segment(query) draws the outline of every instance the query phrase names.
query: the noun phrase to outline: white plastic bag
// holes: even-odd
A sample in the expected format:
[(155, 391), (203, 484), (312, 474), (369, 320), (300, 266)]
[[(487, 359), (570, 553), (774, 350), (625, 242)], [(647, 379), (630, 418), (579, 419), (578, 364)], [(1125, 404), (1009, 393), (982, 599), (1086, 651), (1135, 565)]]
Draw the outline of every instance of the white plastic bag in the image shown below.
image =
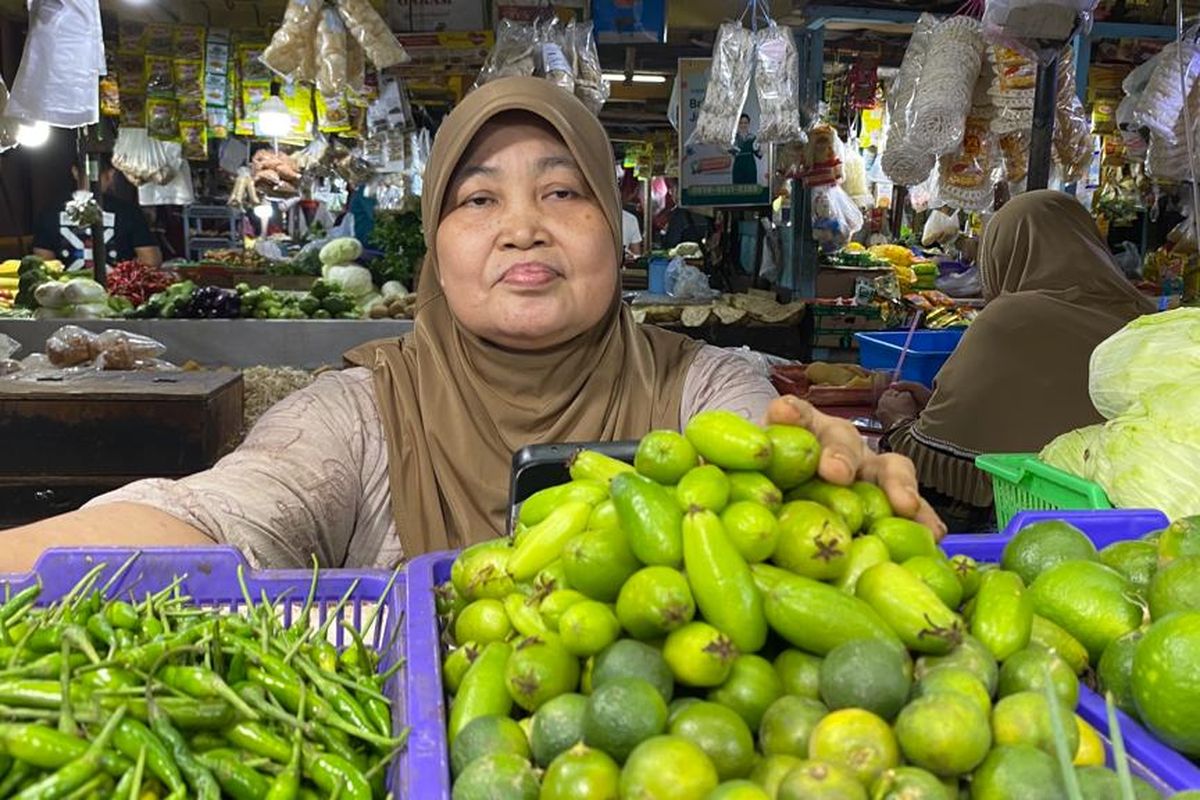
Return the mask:
[(112, 163), (135, 187), (149, 183), (164, 185), (176, 177), (176, 165), (170, 154), (168, 143), (151, 137), (145, 128), (132, 128), (123, 126), (119, 129), (113, 152)]
[(813, 236), (824, 252), (834, 252), (845, 246), (863, 226), (863, 215), (848, 194), (837, 184), (812, 187), (812, 222)]
[(194, 192), (189, 163), (183, 158), (181, 143), (163, 142), (167, 157), (174, 171), (174, 178), (164, 185), (148, 184), (139, 187), (139, 201), (141, 206), (174, 205), (191, 205), (194, 201)]
[(935, 245), (948, 245), (955, 241), (959, 235), (960, 231), (958, 220), (956, 216), (947, 215), (939, 209), (935, 209), (930, 214), (925, 223), (922, 236), (922, 245), (927, 247)]
[(27, 122), (42, 121), (58, 127), (74, 128), (97, 123), (99, 119), (99, 94), (97, 87), (99, 76), (105, 72), (103, 42), (98, 0), (31, 0), (29, 34), (5, 114), (10, 118)]

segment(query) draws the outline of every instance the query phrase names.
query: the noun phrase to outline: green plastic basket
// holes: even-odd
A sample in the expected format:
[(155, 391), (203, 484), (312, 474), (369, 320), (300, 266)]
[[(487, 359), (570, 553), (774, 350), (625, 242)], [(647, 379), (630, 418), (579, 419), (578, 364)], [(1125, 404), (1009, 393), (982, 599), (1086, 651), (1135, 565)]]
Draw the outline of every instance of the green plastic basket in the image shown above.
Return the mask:
[(1067, 509), (1084, 510), (1112, 508), (1104, 489), (1095, 483), (1077, 477), (1039, 461), (1035, 454), (988, 454), (978, 456), (975, 463), (978, 468), (992, 476), (998, 527), (1002, 530), (1017, 513), (1024, 510), (1054, 510)]

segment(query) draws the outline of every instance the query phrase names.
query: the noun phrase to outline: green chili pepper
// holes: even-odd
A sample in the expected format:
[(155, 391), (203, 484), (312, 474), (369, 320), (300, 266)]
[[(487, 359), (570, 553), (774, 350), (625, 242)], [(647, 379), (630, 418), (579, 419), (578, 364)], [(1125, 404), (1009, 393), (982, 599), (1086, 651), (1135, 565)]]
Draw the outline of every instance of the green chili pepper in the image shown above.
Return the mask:
[(17, 760), (0, 783), (0, 797), (10, 797), (23, 785), (37, 774), (38, 768), (28, 762)]
[(114, 666), (102, 666), (94, 669), (81, 670), (76, 674), (74, 680), (84, 687), (108, 690), (126, 689), (143, 686), (142, 682), (132, 671)]
[(145, 671), (152, 669), (161, 658), (169, 652), (195, 643), (212, 629), (212, 623), (208, 622), (188, 629), (177, 634), (156, 639), (140, 646), (114, 653), (113, 660), (119, 665)]
[(363, 730), (374, 731), (374, 724), (351, 694), (341, 685), (328, 679), (304, 657), (297, 658), (297, 664), (339, 716), (351, 724)]
[(20, 591), (7, 600), (0, 608), (0, 622), (8, 623), (17, 614), (34, 603), (40, 595), (42, 588), (40, 582)]
[(246, 667), (246, 658), (244, 653), (240, 649), (233, 654), (229, 662), (228, 669), (225, 676), (226, 682), (232, 685), (245, 681), (247, 676)]
[(140, 630), (144, 639), (151, 640), (155, 639), (164, 633), (164, 629), (162, 624), (157, 618), (150, 614), (148, 614), (141, 619)]
[[(41, 656), (28, 663), (5, 672), (5, 677), (12, 678), (18, 677), (36, 679), (45, 679), (59, 676), (62, 668), (62, 651)], [(88, 660), (82, 653), (73, 653), (67, 658), (72, 671), (87, 664)], [(4, 660), (1, 655), (0, 660)]]
[(198, 761), (188, 748), (184, 737), (173, 726), (167, 715), (154, 700), (150, 698), (148, 705), (151, 729), (171, 751), (176, 764), (195, 794), (197, 800), (220, 800), (220, 788), (213, 774)]
[[(184, 731), (221, 730), (237, 717), (232, 708), (222, 700), (199, 700), (183, 697), (163, 697), (155, 699), (155, 705), (165, 713), (173, 725)], [(102, 708), (128, 707), (130, 714), (141, 721), (149, 721), (149, 710), (147, 701), (143, 699), (117, 696), (99, 697), (99, 703)]]
[(263, 757), (285, 765), (291, 757), (291, 749), (286, 740), (278, 736), (262, 723), (242, 721), (229, 726), (223, 730), (223, 734), (230, 743), (254, 755)]
[[(0, 752), (20, 762), (45, 770), (57, 770), (82, 757), (88, 751), (88, 743), (83, 739), (40, 724), (26, 724), (8, 723), (0, 725)], [(101, 765), (108, 774), (119, 776), (130, 768), (131, 762), (116, 754), (106, 753), (101, 755)]]
[(145, 754), (146, 765), (152, 774), (160, 780), (172, 793), (187, 789), (182, 775), (172, 759), (171, 752), (157, 735), (138, 720), (127, 717), (120, 722), (113, 736), (113, 743), (116, 749), (129, 759), (137, 759), (140, 752)]
[(391, 710), (389, 704), (366, 694), (361, 692), (356, 694), (356, 698), (376, 729), (382, 736), (392, 736), (392, 729)]
[(207, 752), (216, 749), (222, 749), (228, 747), (228, 742), (221, 736), (217, 733), (209, 731), (200, 731), (189, 737), (189, 745), (191, 750), (195, 753)]
[(327, 641), (313, 643), (311, 650), (310, 656), (318, 668), (325, 673), (337, 673), (338, 656), (336, 648), (332, 644)]
[(86, 629), (89, 634), (97, 641), (111, 648), (115, 646), (116, 639), (114, 628), (101, 613), (97, 613), (87, 620)]
[(296, 800), (300, 783), (300, 768), (301, 738), (297, 734), (293, 739), (292, 752), (290, 760), (281, 773), (275, 777), (266, 796), (266, 800)]
[(124, 713), (124, 709), (118, 709), (109, 719), (83, 755), (18, 793), (13, 800), (54, 800), (64, 797), (90, 781), (101, 769), (102, 756), (112, 736)]
[(340, 796), (346, 800), (371, 800), (372, 794), (370, 784), (356, 766), (341, 757), (332, 754), (322, 753), (312, 749), (305, 749), (303, 756), (304, 775), (328, 795), (332, 795), (340, 786)]
[[(327, 701), (318, 696), (310, 695), (306, 701), (310, 717), (336, 729), (383, 749), (389, 749), (395, 745), (395, 741), (387, 737), (380, 736), (369, 722), (364, 725), (351, 723), (340, 716)], [(293, 713), (298, 712), (300, 697), (299, 684), (289, 684), (256, 667), (250, 667), (249, 672), (249, 679), (264, 687), (280, 704)]]
[(112, 779), (107, 774), (99, 773), (76, 789), (63, 796), (63, 800), (103, 800), (110, 797), (113, 789)]
[(113, 793), (114, 800), (138, 800), (144, 774), (146, 759), (146, 751), (143, 747), (139, 752), (133, 771), (127, 772), (122, 776)]
[(270, 780), (243, 762), (241, 753), (231, 749), (214, 749), (197, 755), (197, 759), (213, 773), (225, 794), (236, 800), (264, 800), (272, 786)]
[(139, 629), (141, 622), (141, 618), (134, 606), (127, 602), (119, 600), (112, 600), (103, 609), (104, 617), (113, 627), (131, 631), (135, 631)]
[(200, 699), (222, 699), (232, 705), (237, 712), (252, 720), (260, 719), (258, 713), (248, 706), (216, 673), (199, 667), (167, 666), (159, 670), (157, 678), (166, 685), (192, 697)]

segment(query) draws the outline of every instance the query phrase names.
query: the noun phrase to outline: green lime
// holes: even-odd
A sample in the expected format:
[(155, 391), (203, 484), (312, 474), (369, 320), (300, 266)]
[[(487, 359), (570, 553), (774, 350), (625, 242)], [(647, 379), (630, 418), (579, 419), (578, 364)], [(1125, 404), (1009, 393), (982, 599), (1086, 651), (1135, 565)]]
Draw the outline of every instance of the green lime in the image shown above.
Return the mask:
[(991, 747), (991, 735), (987, 713), (981, 708), (976, 700), (957, 692), (943, 692), (923, 695), (906, 706), (896, 719), (895, 732), (901, 750), (909, 763), (942, 777), (950, 777), (967, 774), (982, 762)]
[(708, 794), (705, 800), (771, 800), (770, 796), (758, 785), (748, 780), (740, 779), (721, 783), (718, 787)]
[(703, 702), (705, 702), (702, 698), (693, 696), (676, 697), (668, 706), (668, 717), (667, 724), (668, 730), (682, 712), (692, 705)]
[(1159, 565), (1166, 565), (1178, 557), (1200, 555), (1200, 516), (1193, 516), (1176, 520), (1163, 530), (1158, 542)]
[(616, 601), (623, 584), (638, 570), (640, 565), (629, 546), (626, 534), (616, 526), (600, 529), (588, 530), (569, 540), (564, 548), (562, 559), (564, 572), (570, 585), (591, 599), (606, 602)]
[[(1082, 797), (1086, 800), (1119, 800), (1123, 797), (1119, 776), (1113, 771), (1101, 765), (1077, 767), (1075, 771)], [(1149, 784), (1136, 775), (1131, 775), (1134, 786), (1134, 800), (1158, 800), (1163, 796)], [(1171, 798), (1180, 798), (1182, 794), (1174, 794)]]
[(459, 614), (454, 627), (455, 639), (458, 643), (470, 641), (482, 646), (492, 642), (503, 641), (512, 633), (512, 627), (502, 601), (491, 598), (483, 598), (468, 604)]
[(757, 730), (766, 711), (783, 693), (782, 683), (771, 663), (757, 655), (747, 654), (738, 656), (732, 663), (728, 679), (718, 687), (709, 692), (708, 699), (729, 707), (742, 717), (751, 730)]
[(805, 763), (804, 759), (787, 755), (770, 755), (760, 760), (751, 773), (751, 780), (762, 788), (772, 798), (776, 798), (781, 783), (791, 771)]
[(666, 430), (656, 430), (649, 433), (641, 439), (635, 454), (634, 467), (641, 474), (664, 485), (672, 485), (678, 483), (683, 476), (698, 463), (698, 456), (694, 447), (685, 437), (676, 431)]
[(581, 694), (567, 693), (551, 699), (541, 706), (531, 718), (530, 743), (534, 762), (541, 767), (546, 767), (560, 754), (583, 740), (583, 723), (588, 699)]
[(949, 653), (943, 656), (923, 656), (916, 662), (915, 675), (917, 680), (921, 680), (925, 674), (941, 666), (956, 666), (965, 668), (977, 675), (987, 688), (990, 696), (995, 693), (998, 682), (999, 668), (995, 659), (987, 648), (975, 638), (965, 634), (961, 643)]
[(820, 699), (820, 670), (822, 661), (820, 657), (795, 649), (785, 649), (775, 658), (774, 666), (782, 682), (785, 694), (816, 699)]
[(778, 522), (774, 514), (766, 507), (758, 503), (747, 501), (740, 501), (729, 504), (721, 514), (722, 523), (731, 542), (748, 563), (758, 563), (770, 557), (774, 551), (778, 540)]
[(594, 690), (611, 681), (622, 678), (639, 678), (647, 681), (656, 688), (664, 702), (670, 702), (674, 692), (674, 681), (670, 668), (659, 650), (647, 644), (622, 638), (596, 656), (592, 672), (591, 685)]
[(608, 605), (593, 600), (576, 603), (563, 612), (559, 622), (559, 634), (563, 645), (569, 653), (578, 657), (586, 657), (596, 654), (616, 641), (621, 632), (621, 626), (616, 616)]
[(530, 746), (525, 734), (514, 720), (507, 717), (489, 715), (475, 718), (460, 731), (451, 744), (450, 750), (452, 775), (458, 775), (477, 758), (498, 753), (509, 753), (527, 760), (530, 756)]
[(1109, 643), (1123, 634), (1140, 626), (1143, 620), (1143, 610), (1128, 579), (1115, 570), (1093, 561), (1069, 561), (1050, 568), (1041, 574), (1029, 589), (1033, 598), (1035, 613), (1061, 626), (1086, 648), (1092, 663), (1096, 663)]
[(465, 768), (454, 783), (452, 791), (452, 800), (539, 800), (539, 782), (531, 764), (525, 758), (509, 753), (498, 753), (478, 758)]
[(698, 702), (683, 709), (670, 724), (668, 732), (692, 742), (706, 754), (716, 770), (721, 781), (747, 776), (753, 768), (756, 758), (752, 733), (740, 716), (727, 707), (712, 702)]
[(924, 674), (920, 681), (914, 686), (914, 697), (950, 692), (959, 693), (973, 700), (986, 715), (990, 715), (992, 708), (991, 697), (979, 676), (966, 668), (948, 665), (939, 667)]
[(1116, 542), (1100, 550), (1098, 557), (1101, 562), (1126, 576), (1139, 592), (1143, 593), (1147, 591), (1152, 577), (1158, 566), (1158, 549), (1154, 543), (1138, 540)]
[(938, 777), (920, 767), (904, 766), (885, 771), (872, 788), (872, 800), (958, 800), (957, 790), (952, 794)]
[(1200, 612), (1181, 612), (1154, 622), (1137, 645), (1133, 663), (1132, 680), (1133, 695), (1139, 715), (1148, 728), (1168, 745), (1188, 756), (1200, 756), (1200, 686), (1194, 670), (1188, 666), (1200, 663)]
[(455, 560), (451, 569), (451, 581), (460, 596), (469, 601), (485, 598), (500, 599), (513, 591), (515, 587), (514, 581), (507, 571), (508, 559), (512, 552), (512, 547), (508, 540), (501, 538), (478, 543), (464, 550)]
[(601, 751), (579, 744), (558, 755), (548, 767), (542, 781), (540, 800), (619, 800), (619, 790), (620, 768), (613, 759)]
[(886, 770), (900, 765), (899, 746), (891, 727), (880, 717), (862, 709), (841, 709), (830, 713), (819, 722), (812, 732), (809, 744), (809, 758), (848, 768), (864, 787), (871, 785)]
[(760, 748), (765, 756), (781, 754), (807, 758), (809, 742), (813, 729), (829, 713), (827, 707), (819, 701), (811, 698), (785, 695), (775, 701), (764, 714), (758, 730)]
[(628, 633), (637, 639), (657, 639), (691, 621), (695, 613), (695, 604), (687, 579), (682, 572), (666, 566), (650, 566), (642, 569), (632, 575), (621, 588), (616, 605), (617, 618)]
[(858, 639), (839, 645), (826, 656), (820, 667), (820, 692), (822, 700), (831, 709), (862, 708), (888, 720), (893, 719), (907, 700), (911, 687), (911, 681), (905, 673), (905, 661), (898, 648), (886, 641), (878, 639)]
[(623, 800), (704, 800), (719, 782), (715, 767), (701, 749), (691, 742), (679, 736), (664, 735), (651, 738), (641, 743), (630, 755), (621, 773), (620, 792)]
[(686, 510), (694, 507), (698, 507), (719, 513), (726, 507), (730, 498), (730, 481), (722, 469), (711, 464), (696, 467), (683, 476), (676, 486), (675, 495), (681, 507)]
[(585, 744), (603, 751), (619, 762), (623, 762), (638, 744), (663, 732), (666, 726), (667, 706), (657, 689), (646, 681), (638, 678), (620, 678), (597, 687), (588, 699), (583, 726)]
[(1040, 646), (1032, 646), (1011, 655), (1001, 667), (997, 696), (1002, 697), (1025, 691), (1041, 691), (1045, 685), (1047, 671), (1054, 691), (1064, 704), (1073, 709), (1078, 704), (1079, 690), (1079, 681), (1073, 669), (1055, 653)]
[(824, 800), (867, 800), (868, 796), (865, 788), (853, 771), (839, 764), (823, 762), (818, 760), (809, 760), (802, 763), (786, 775), (779, 788), (777, 796), (778, 800), (810, 800), (815, 797)]
[(737, 652), (731, 640), (714, 627), (704, 622), (691, 622), (669, 633), (663, 648), (663, 656), (676, 681), (686, 686), (701, 687), (712, 687), (721, 685), (728, 678)]
[(1031, 523), (1017, 532), (1004, 548), (1001, 560), (1001, 568), (1018, 574), (1026, 586), (1030, 585), (1044, 572), (1057, 565), (1070, 561), (1094, 561), (1098, 558), (1095, 546), (1082, 531), (1068, 523), (1056, 520)]
[(537, 637), (529, 637), (516, 644), (506, 666), (505, 679), (510, 695), (518, 705), (528, 711), (535, 711), (545, 702), (559, 695), (575, 691), (579, 686), (580, 668), (578, 659), (569, 653), (559, 641)]
[(1158, 569), (1151, 580), (1148, 592), (1148, 600), (1151, 618), (1155, 620), (1161, 619), (1171, 613), (1182, 611), (1200, 611), (1200, 556), (1180, 556)]
[(957, 609), (962, 601), (963, 588), (952, 565), (943, 556), (915, 556), (903, 562), (901, 566), (918, 577), (922, 582), (929, 586), (948, 608)]
[(819, 462), (821, 449), (817, 437), (806, 429), (797, 426), (779, 425), (768, 425), (766, 432), (772, 446), (772, 453), (769, 465), (766, 470), (767, 477), (782, 490), (786, 491), (810, 480), (816, 473)]
[(1145, 633), (1145, 628), (1139, 628), (1124, 635), (1113, 641), (1105, 650), (1097, 667), (1098, 690), (1102, 693), (1111, 692), (1115, 703), (1122, 711), (1136, 717), (1138, 713), (1134, 700), (1132, 686), (1132, 678), (1134, 659), (1137, 647)]
[(995, 747), (973, 775), (970, 792), (971, 800), (1059, 800), (1066, 796), (1057, 761), (1041, 749), (1026, 745)]
[[(992, 719), (993, 736), (996, 745), (1028, 745), (1040, 748), (1053, 756), (1055, 749), (1050, 707), (1043, 692), (1039, 690), (1016, 693), (1000, 699), (993, 708)], [(1079, 746), (1079, 731), (1076, 725), (1070, 724), (1074, 713), (1071, 708), (1060, 702), (1060, 712), (1068, 741), (1069, 754), (1073, 758)]]

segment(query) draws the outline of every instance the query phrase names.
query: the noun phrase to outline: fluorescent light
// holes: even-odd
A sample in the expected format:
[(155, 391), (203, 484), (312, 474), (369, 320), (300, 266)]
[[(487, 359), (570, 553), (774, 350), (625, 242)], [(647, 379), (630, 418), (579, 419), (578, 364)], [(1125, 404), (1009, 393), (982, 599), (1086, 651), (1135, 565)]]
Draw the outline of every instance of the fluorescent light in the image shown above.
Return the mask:
[(292, 131), (294, 120), (285, 103), (277, 96), (271, 96), (262, 103), (258, 109), (257, 128), (259, 135), (274, 138), (285, 137)]
[[(648, 73), (633, 73), (629, 80), (634, 83), (657, 84), (663, 84), (667, 82), (668, 78), (664, 75)], [(626, 81), (626, 74), (617, 72), (607, 72), (602, 74), (605, 81), (622, 83)]]
[(18, 127), (16, 138), (19, 145), (31, 148), (37, 148), (45, 144), (50, 134), (50, 126), (45, 121), (37, 121), (30, 124), (22, 122)]

